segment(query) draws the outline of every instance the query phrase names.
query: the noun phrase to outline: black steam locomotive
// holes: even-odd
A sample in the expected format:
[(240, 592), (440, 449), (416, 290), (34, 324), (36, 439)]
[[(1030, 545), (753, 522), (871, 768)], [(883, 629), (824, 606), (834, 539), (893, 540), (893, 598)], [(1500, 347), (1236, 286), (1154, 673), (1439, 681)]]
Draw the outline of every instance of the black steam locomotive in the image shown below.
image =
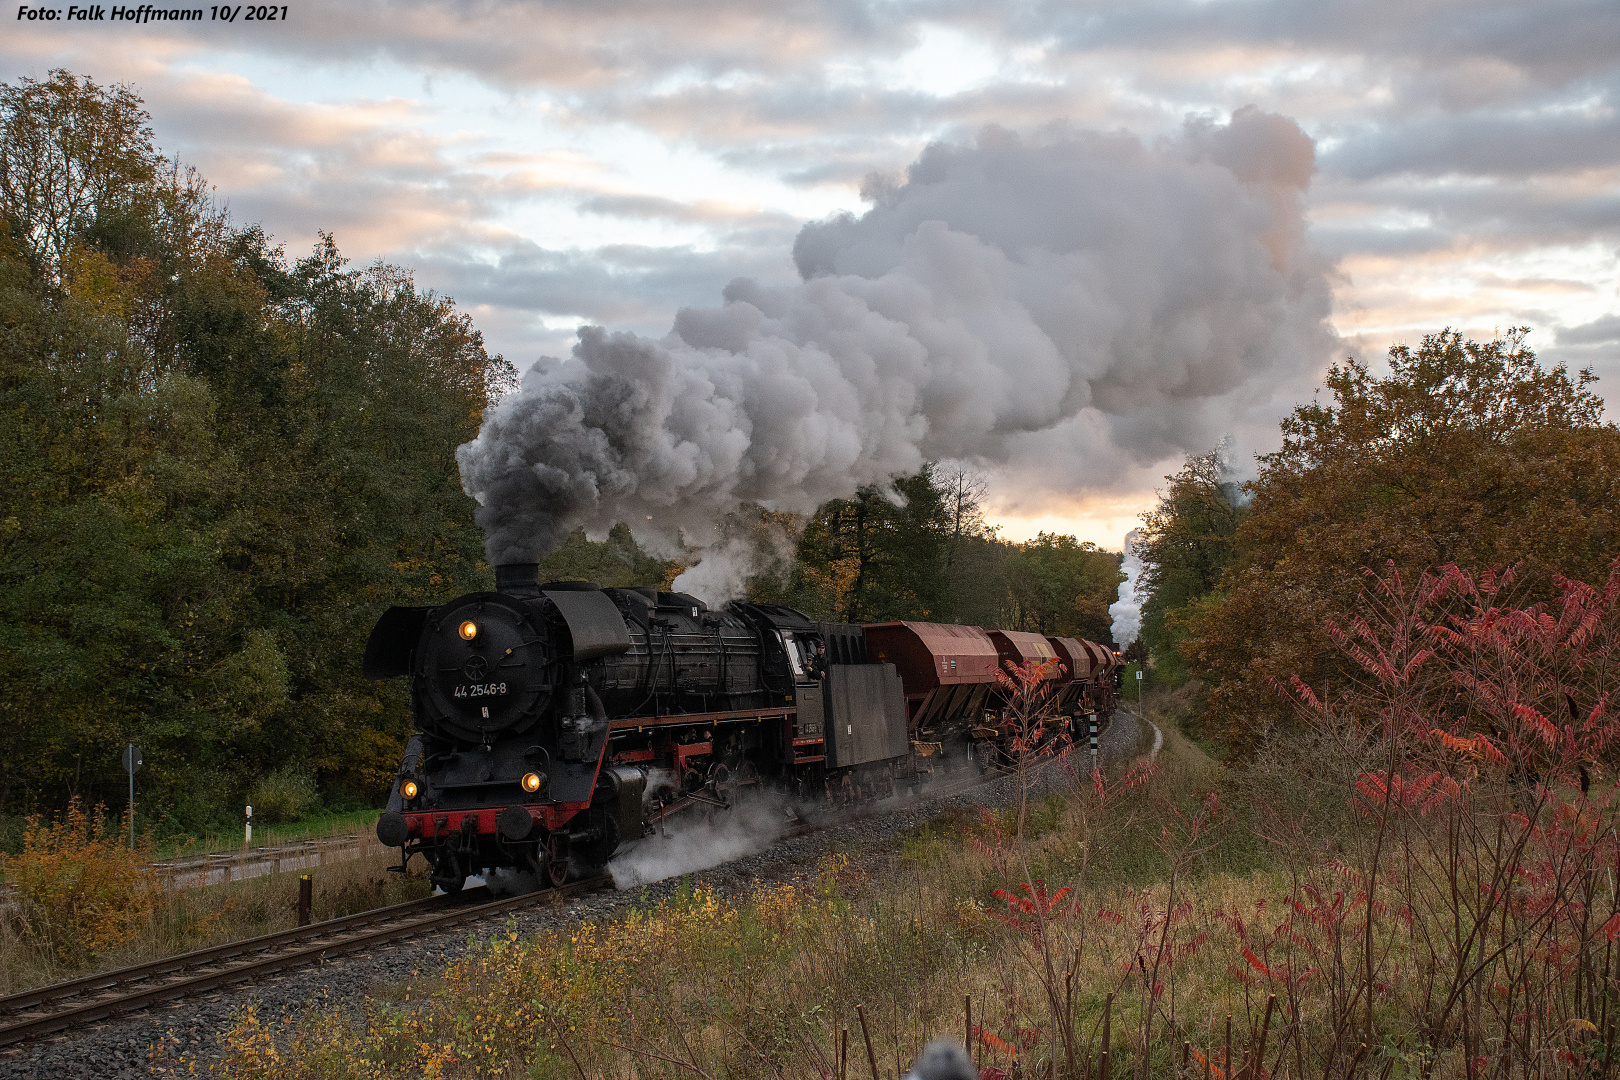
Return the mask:
[[(371, 633), (363, 665), (368, 678), (410, 677), (416, 729), (376, 832), (383, 843), (429, 859), (433, 882), (447, 892), (459, 891), (468, 875), (499, 867), (525, 869), (556, 884), (603, 866), (623, 843), (639, 838), (675, 813), (724, 807), (748, 789), (766, 785), (807, 798), (841, 801), (886, 794), (918, 768), (914, 753), (972, 753), (972, 746), (1002, 740), (993, 693), (953, 684), (989, 685), (1003, 656), (981, 629), (888, 623), (891, 633), (948, 631), (962, 641), (962, 662), (924, 649), (918, 656), (868, 657), (865, 627), (812, 621), (791, 608), (736, 602), (716, 611), (690, 595), (568, 581), (540, 585), (535, 563), (497, 567), (497, 592), (468, 594), (437, 608), (390, 607)], [(1061, 698), (1076, 718), (1110, 710), (1118, 673), (1098, 658), (1084, 680), (1071, 659)]]

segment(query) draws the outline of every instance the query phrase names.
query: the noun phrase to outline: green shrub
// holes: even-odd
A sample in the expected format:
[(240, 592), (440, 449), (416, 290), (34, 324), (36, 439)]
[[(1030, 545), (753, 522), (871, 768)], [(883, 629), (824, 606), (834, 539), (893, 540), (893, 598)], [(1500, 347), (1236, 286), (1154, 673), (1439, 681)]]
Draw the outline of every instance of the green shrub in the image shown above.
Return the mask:
[(263, 776), (249, 791), (247, 799), (253, 810), (255, 823), (274, 824), (297, 820), (318, 805), (319, 797), (313, 776), (309, 771), (292, 765)]
[(26, 827), (26, 819), (20, 815), (0, 814), (0, 854), (15, 855), (22, 851)]

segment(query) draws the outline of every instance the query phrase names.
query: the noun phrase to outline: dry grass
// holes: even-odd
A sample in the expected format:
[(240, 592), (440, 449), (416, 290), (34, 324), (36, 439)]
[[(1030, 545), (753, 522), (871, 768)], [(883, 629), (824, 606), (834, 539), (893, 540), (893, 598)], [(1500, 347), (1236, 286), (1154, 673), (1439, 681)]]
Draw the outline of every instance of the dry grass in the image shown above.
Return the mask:
[[(133, 860), (119, 835), (41, 860), (16, 856), (8, 859), (10, 880), (20, 883), (30, 872), (58, 880), (125, 881), (128, 886), (115, 897), (108, 893), (91, 904), (52, 903), (49, 896), (25, 890), (0, 920), (0, 995), (99, 971), (106, 971), (296, 926), (299, 872), (287, 872), (193, 889), (165, 890), (137, 867), (150, 850), (138, 851)], [(373, 856), (330, 863), (305, 871), (313, 876), (313, 919), (323, 920), (424, 896), (431, 890), (419, 865), (408, 877), (387, 871), (393, 857)], [(109, 909), (120, 914), (116, 933), (99, 932)]]

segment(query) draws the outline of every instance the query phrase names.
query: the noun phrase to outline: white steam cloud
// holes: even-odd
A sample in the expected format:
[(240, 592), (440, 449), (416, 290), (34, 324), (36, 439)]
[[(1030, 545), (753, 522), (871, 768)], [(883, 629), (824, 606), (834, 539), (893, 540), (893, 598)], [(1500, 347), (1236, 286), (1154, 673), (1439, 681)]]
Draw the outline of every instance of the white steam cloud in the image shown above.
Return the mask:
[(784, 288), (735, 279), (719, 307), (683, 310), (663, 340), (582, 327), (571, 361), (543, 360), (487, 416), (478, 438), (458, 449), (463, 486), (477, 501), (492, 564), (533, 561), (579, 526), (598, 536), (620, 520), (656, 552), (723, 543), (725, 517), (743, 503), (799, 513), (943, 458), (1015, 467), (1034, 456), (1072, 477), (1073, 488), (1106, 486), (1114, 469), (1210, 445), (1232, 427), (1231, 418), (1287, 376), (1318, 367), (1331, 347), (1327, 266), (1305, 249), (1302, 198), (1314, 169), (1314, 146), (1293, 121), (1249, 107), (1225, 125), (1191, 122), (1178, 138), (1146, 147), (1136, 137), (1055, 127), (1029, 137), (990, 127), (971, 145), (931, 145), (899, 184), (870, 183), (872, 210), (804, 227), (793, 251), (804, 282)]
[(694, 564), (673, 580), (673, 591), (689, 593), (713, 604), (747, 597), (749, 578), (762, 571), (781, 573), (789, 566), (795, 553), (797, 534), (787, 523), (779, 520), (752, 519), (746, 514), (733, 514), (718, 522), (709, 542)]
[(1112, 636), (1115, 643), (1122, 649), (1136, 640), (1140, 633), (1141, 625), (1140, 601), (1135, 590), (1143, 568), (1143, 562), (1138, 552), (1138, 546), (1143, 538), (1141, 530), (1133, 529), (1124, 537), (1122, 569), (1127, 576), (1125, 581), (1120, 584), (1116, 602), (1108, 609), (1112, 622)]
[(609, 862), (608, 868), (617, 889), (623, 890), (706, 869), (765, 850), (775, 844), (792, 824), (784, 802), (773, 797), (743, 799), (708, 823), (695, 811), (678, 817), (664, 826), (658, 834), (631, 843)]
[(754, 545), (744, 539), (731, 538), (712, 543), (705, 550), (700, 561), (674, 579), (671, 589), (698, 597), (711, 604), (720, 604), (732, 599), (746, 598), (748, 577), (754, 572), (757, 554)]

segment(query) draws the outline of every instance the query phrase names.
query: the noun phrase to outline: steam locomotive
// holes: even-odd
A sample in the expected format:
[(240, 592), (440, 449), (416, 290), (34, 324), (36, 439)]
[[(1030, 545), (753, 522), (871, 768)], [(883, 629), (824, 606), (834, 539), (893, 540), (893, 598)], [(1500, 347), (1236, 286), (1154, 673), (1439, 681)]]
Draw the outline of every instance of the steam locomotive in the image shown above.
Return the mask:
[(617, 850), (679, 813), (715, 813), (752, 789), (768, 787), (808, 800), (841, 802), (880, 797), (934, 769), (1005, 755), (1018, 736), (995, 674), (1004, 664), (1050, 659), (1057, 719), (1037, 736), (1048, 743), (1109, 718), (1118, 696), (1120, 656), (1090, 641), (922, 622), (860, 625), (816, 622), (792, 608), (736, 601), (717, 611), (689, 594), (571, 582), (539, 583), (537, 563), (497, 566), (497, 591), (464, 595), (438, 607), (392, 607), (381, 616), (367, 643), (363, 671), (368, 678), (409, 677), (416, 726), (376, 833), (384, 845), (401, 848), (401, 868), (417, 852), (429, 860), (433, 884), (453, 894), (469, 875), (504, 866), (556, 884), (604, 866)]

